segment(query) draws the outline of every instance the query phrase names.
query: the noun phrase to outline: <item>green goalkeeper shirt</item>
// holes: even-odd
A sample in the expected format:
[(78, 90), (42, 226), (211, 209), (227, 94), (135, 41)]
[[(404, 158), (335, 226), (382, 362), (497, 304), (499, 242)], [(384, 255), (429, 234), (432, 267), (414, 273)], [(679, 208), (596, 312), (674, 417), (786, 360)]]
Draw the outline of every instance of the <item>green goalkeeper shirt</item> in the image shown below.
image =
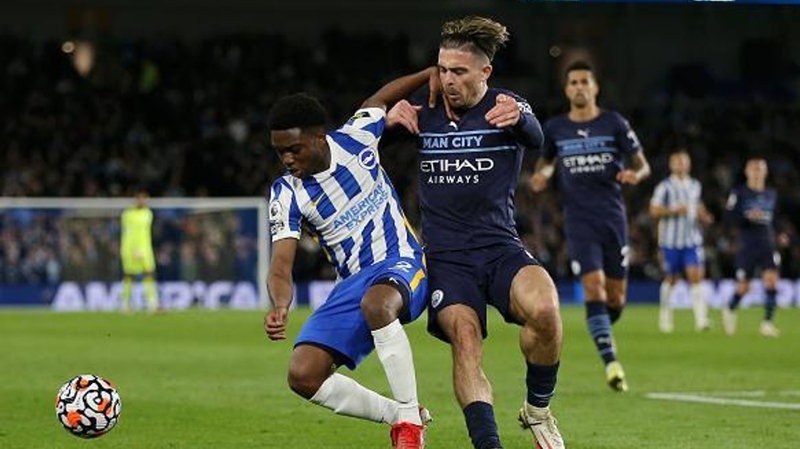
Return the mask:
[(121, 255), (131, 255), (137, 252), (142, 253), (148, 251), (152, 251), (151, 228), (152, 228), (153, 214), (149, 208), (140, 208), (135, 207), (124, 210), (121, 219)]

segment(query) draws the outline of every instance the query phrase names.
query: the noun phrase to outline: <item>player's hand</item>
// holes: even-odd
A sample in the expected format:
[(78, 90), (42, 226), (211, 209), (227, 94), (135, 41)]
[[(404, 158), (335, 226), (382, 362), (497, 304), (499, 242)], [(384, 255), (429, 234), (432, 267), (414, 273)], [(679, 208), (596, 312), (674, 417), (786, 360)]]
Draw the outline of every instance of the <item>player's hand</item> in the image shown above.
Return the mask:
[(458, 121), (459, 119), (458, 115), (452, 110), (447, 100), (441, 81), (438, 67), (432, 67), (429, 76), (429, 90), (428, 105), (432, 110), (435, 106), (440, 96), (445, 109), (446, 115), (450, 120)]
[(504, 94), (499, 94), (496, 98), (496, 105), (486, 113), (485, 118), (490, 125), (500, 128), (516, 125), (521, 117), (521, 112), (517, 103), (514, 98)]
[(529, 182), (531, 187), (534, 192), (540, 192), (546, 189), (548, 180), (542, 173), (536, 172), (531, 177)]
[(674, 215), (679, 216), (686, 216), (688, 212), (688, 208), (684, 203), (673, 210)]
[(764, 213), (762, 209), (758, 208), (756, 208), (746, 211), (746, 218), (754, 222), (758, 222), (762, 220), (764, 216)]
[(136, 250), (133, 251), (132, 255), (135, 260), (140, 261), (144, 259), (144, 252), (141, 250), (136, 249)]
[(616, 178), (617, 181), (623, 184), (635, 185), (639, 183), (640, 179), (638, 175), (635, 171), (629, 169), (625, 169), (617, 173)]
[(707, 226), (712, 224), (715, 222), (715, 218), (712, 214), (708, 212), (705, 212), (700, 214), (700, 220), (703, 225)]
[(264, 318), (264, 329), (269, 339), (274, 341), (285, 340), (286, 338), (285, 332), (286, 330), (288, 318), (288, 307), (276, 307), (269, 311)]
[(390, 128), (399, 124), (405, 128), (410, 132), (414, 134), (419, 134), (418, 119), (417, 113), (423, 107), (410, 104), (407, 100), (401, 100), (392, 107), (387, 114), (387, 127)]

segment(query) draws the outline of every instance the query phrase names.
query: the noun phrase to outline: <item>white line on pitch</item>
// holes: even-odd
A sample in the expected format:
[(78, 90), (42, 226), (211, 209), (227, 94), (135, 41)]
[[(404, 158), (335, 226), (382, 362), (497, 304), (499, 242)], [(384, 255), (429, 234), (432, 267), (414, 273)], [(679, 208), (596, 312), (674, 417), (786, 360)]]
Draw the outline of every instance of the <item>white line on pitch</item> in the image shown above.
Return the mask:
[(735, 405), (749, 407), (771, 408), (782, 409), (800, 410), (800, 404), (791, 403), (768, 402), (737, 399), (731, 399), (710, 397), (691, 394), (669, 393), (649, 393), (645, 396), (652, 399), (670, 400), (674, 401), (691, 402), (727, 405)]
[[(691, 392), (669, 393), (662, 393), (665, 394), (676, 394), (697, 396), (710, 397), (708, 396), (719, 397), (762, 397), (766, 396), (766, 391), (762, 390), (753, 390), (751, 391), (711, 391)], [(656, 394), (663, 394), (661, 393), (653, 393)]]

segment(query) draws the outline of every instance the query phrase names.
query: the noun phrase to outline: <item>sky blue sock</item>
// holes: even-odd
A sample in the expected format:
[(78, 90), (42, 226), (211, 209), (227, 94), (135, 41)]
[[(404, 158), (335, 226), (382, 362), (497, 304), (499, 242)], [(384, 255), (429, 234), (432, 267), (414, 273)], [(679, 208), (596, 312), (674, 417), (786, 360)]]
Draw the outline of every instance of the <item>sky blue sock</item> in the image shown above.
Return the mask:
[(599, 353), (605, 364), (609, 363), (616, 360), (616, 356), (614, 348), (612, 344), (611, 321), (605, 303), (598, 301), (586, 302), (586, 318), (589, 331)]

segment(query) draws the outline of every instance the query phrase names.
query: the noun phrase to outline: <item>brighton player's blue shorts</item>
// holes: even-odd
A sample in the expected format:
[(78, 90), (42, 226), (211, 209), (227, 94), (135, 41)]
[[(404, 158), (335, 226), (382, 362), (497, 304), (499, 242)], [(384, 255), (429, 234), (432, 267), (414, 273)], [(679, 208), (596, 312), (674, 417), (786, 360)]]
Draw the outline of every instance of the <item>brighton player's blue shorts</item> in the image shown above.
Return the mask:
[(312, 314), (299, 333), (295, 345), (308, 344), (334, 351), (334, 358), (344, 358), (343, 363), (352, 370), (374, 349), (374, 342), (368, 325), (361, 311), (361, 301), (369, 288), (377, 284), (385, 284), (394, 286), (408, 302), (400, 318), (402, 323), (413, 321), (424, 311), (427, 304), (427, 284), (425, 268), (421, 260), (409, 258), (392, 258), (372, 265), (345, 279), (337, 284), (323, 305)]
[(667, 275), (672, 275), (681, 274), (689, 267), (703, 266), (704, 260), (702, 247), (698, 246), (683, 248), (661, 248), (664, 264), (664, 269)]

